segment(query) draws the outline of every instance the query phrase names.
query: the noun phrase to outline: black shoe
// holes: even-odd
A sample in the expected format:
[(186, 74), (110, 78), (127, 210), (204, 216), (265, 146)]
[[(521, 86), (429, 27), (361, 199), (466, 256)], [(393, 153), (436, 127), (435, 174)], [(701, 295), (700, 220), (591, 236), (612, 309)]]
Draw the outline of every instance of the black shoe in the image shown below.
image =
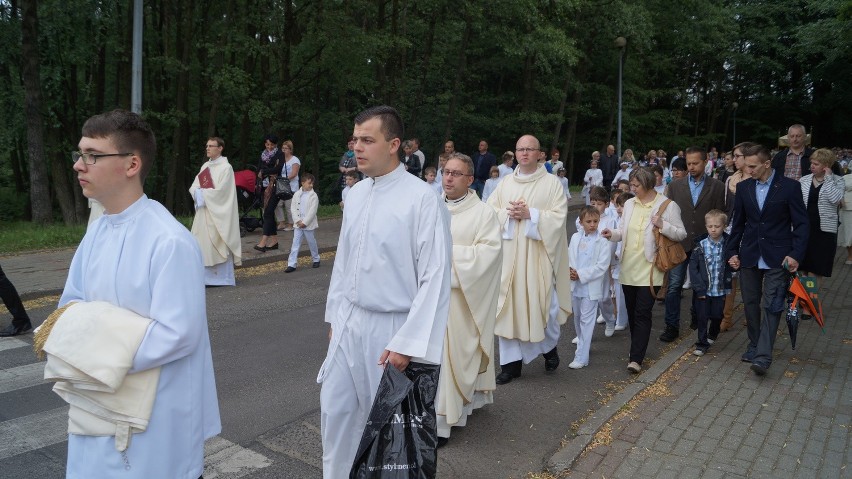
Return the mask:
[(560, 363), (560, 361), (556, 347), (555, 346), (552, 350), (547, 353), (543, 354), (545, 361), (545, 372), (552, 372), (556, 370)]
[(679, 337), (679, 329), (670, 326), (666, 326), (665, 331), (660, 335), (659, 340), (665, 342), (671, 342), (675, 340)]
[(521, 376), (522, 361), (515, 361), (501, 366), (501, 371), (496, 377), (496, 384), (501, 385), (506, 384), (512, 381), (512, 380)]
[(25, 334), (31, 332), (33, 328), (32, 327), (31, 323), (28, 322), (25, 326), (19, 326), (11, 325), (4, 329), (0, 331), (0, 337), (10, 337)]
[(268, 247), (256, 245), (253, 248), (258, 251), (261, 252), (266, 252), (267, 248)]
[(312, 267), (313, 268), (318, 268), (320, 267), (320, 263), (318, 260), (317, 262), (313, 262)]
[(448, 438), (438, 436), (437, 441), (437, 447), (435, 448), (439, 449), (447, 445), (448, 441)]
[(296, 269), (295, 267), (289, 266), (283, 271), (286, 273), (290, 273), (295, 271)]
[(265, 249), (266, 250), (278, 250), (279, 248), (279, 244), (277, 243), (275, 244), (270, 246), (266, 246)]
[(697, 323), (697, 319), (695, 315), (693, 314), (691, 318), (690, 325), (690, 329), (694, 331), (697, 330), (698, 327)]
[(757, 363), (753, 363), (750, 368), (757, 376), (765, 376), (767, 372), (767, 368)]
[(741, 359), (742, 362), (747, 362), (751, 363), (753, 361), (754, 357), (754, 353), (750, 351), (746, 351), (746, 352), (742, 354)]

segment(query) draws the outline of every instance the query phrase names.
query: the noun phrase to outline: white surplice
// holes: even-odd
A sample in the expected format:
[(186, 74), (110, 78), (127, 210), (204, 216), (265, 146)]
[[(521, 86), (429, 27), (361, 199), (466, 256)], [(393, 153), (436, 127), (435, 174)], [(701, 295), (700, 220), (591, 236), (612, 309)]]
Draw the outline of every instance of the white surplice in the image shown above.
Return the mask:
[[(566, 229), (567, 213), (567, 202), (562, 185), (556, 177), (547, 173), (542, 165), (531, 175), (522, 175), (519, 170), (502, 180), (487, 202), (496, 210), (502, 230), (503, 246), (503, 267), (495, 333), (499, 338), (501, 364), (523, 359), (527, 363), (555, 347), (559, 337), (560, 325), (565, 323), (572, 312), (568, 258), (568, 241)], [(509, 218), (507, 210), (511, 202), (523, 199), (529, 208), (531, 218), (519, 221)]]
[(72, 301), (104, 301), (152, 320), (134, 358), (131, 373), (161, 366), (161, 372), (156, 396), (147, 431), (134, 435), (125, 456), (116, 450), (114, 437), (69, 434), (66, 478), (85, 479), (100, 477), (197, 479), (203, 472), (204, 441), (220, 432), (221, 428), (207, 323), (202, 259), (196, 240), (163, 206), (144, 196), (119, 214), (106, 214), (90, 225), (73, 258), (64, 290), (59, 302), (60, 307)]
[(394, 171), (380, 177), (364, 179), (353, 186), (348, 195), (327, 300), (325, 316), (333, 331), (326, 358), (316, 379), (321, 385), (321, 419), (323, 450), (323, 473), (325, 478), (344, 478), (348, 476), (382, 373), (378, 360), (385, 349), (412, 357), (412, 361), (440, 364), (449, 305), (451, 242), (448, 211), (431, 186), (408, 173), (401, 164)]
[(452, 252), (452, 276), (450, 308), (436, 403), (438, 433), (439, 437), (449, 437), (451, 426), (464, 426), (468, 415), (475, 409), (493, 402), (493, 391), (496, 387), (494, 361), (494, 329), (502, 263), (502, 243), (500, 227), (494, 209), (480, 201), (472, 189), (462, 200), (446, 200), (446, 205), (451, 214)]
[(210, 172), (214, 188), (201, 188), (197, 175), (188, 191), (194, 200), (196, 210), (191, 230), (199, 245), (206, 270), (205, 283), (209, 285), (235, 285), (233, 267), (241, 265), (241, 246), (238, 210), (233, 170), (226, 157), (222, 156), (209, 160), (202, 165), (199, 174), (207, 168)]

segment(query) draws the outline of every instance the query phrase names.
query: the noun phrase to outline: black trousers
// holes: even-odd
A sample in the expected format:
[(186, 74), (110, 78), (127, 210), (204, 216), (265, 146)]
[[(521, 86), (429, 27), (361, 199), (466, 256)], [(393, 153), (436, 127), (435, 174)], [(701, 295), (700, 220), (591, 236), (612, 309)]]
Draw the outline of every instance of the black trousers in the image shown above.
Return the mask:
[[(652, 309), (656, 301), (652, 295), (649, 286), (638, 286), (622, 285), (628, 317), (628, 322), (631, 338), (629, 361), (637, 363), (641, 365), (645, 357), (652, 327)], [(655, 287), (655, 291), (660, 288)]]
[(277, 223), (275, 217), (275, 210), (279, 201), (274, 192), (264, 209), (263, 218), (263, 235), (268, 236), (277, 236)]
[(12, 324), (16, 327), (26, 326), (30, 324), (30, 319), (22, 303), (20, 296), (12, 283), (6, 276), (0, 266), (0, 297), (13, 318)]

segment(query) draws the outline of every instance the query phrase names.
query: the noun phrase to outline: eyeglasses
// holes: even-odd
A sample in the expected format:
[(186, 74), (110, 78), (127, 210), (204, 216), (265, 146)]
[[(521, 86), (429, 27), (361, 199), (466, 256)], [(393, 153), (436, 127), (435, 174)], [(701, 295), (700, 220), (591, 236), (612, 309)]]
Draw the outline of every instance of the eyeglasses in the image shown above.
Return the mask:
[(473, 176), (469, 174), (466, 174), (460, 171), (450, 170), (443, 169), (442, 171), (441, 169), (442, 175), (447, 175), (456, 178), (467, 176)]
[(517, 154), (525, 153), (540, 152), (539, 148), (520, 147), (515, 150)]
[(733, 154), (733, 157), (734, 159), (739, 158), (744, 158), (744, 155), (742, 154)]
[(135, 153), (113, 153), (107, 154), (87, 153), (76, 151), (71, 154), (72, 159), (72, 163), (76, 163), (81, 158), (86, 165), (94, 165), (99, 158), (115, 156), (131, 156)]
[(217, 144), (212, 144), (214, 145), (206, 145), (206, 148), (217, 148), (221, 147)]

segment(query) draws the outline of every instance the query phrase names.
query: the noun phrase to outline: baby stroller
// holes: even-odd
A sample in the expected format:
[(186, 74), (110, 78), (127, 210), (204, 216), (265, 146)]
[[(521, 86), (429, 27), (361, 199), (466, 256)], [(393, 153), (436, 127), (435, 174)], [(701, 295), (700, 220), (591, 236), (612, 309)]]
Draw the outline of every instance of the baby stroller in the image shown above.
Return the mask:
[(234, 172), (240, 216), (239, 220), (240, 230), (240, 236), (244, 237), (247, 232), (251, 232), (258, 228), (262, 227), (263, 203), (263, 188), (261, 182), (255, 171), (249, 169)]

